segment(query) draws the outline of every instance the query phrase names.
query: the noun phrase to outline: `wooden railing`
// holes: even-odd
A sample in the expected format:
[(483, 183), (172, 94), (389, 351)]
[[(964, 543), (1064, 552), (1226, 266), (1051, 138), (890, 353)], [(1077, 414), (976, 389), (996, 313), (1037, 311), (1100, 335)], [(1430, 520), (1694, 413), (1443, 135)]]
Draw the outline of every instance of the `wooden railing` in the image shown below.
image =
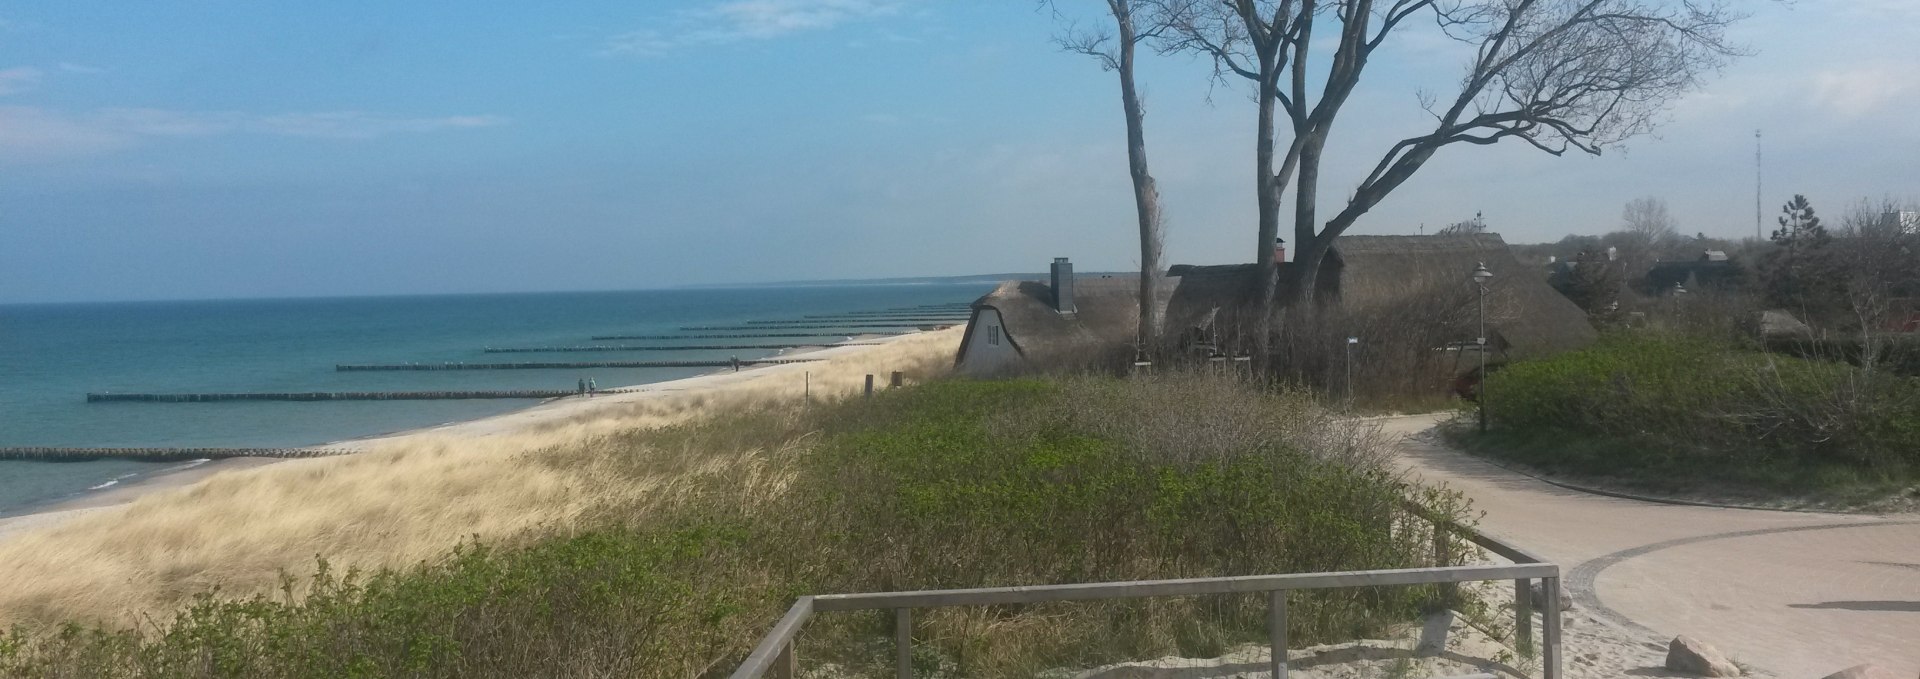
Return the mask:
[[(1267, 592), (1271, 677), (1282, 679), (1287, 676), (1287, 593), (1294, 590), (1463, 583), (1498, 580), (1514, 581), (1515, 641), (1522, 653), (1530, 653), (1533, 645), (1532, 580), (1541, 582), (1541, 636), (1543, 679), (1562, 679), (1560, 568), (1527, 552), (1449, 520), (1435, 521), (1435, 556), (1440, 564), (1449, 561), (1453, 534), (1513, 562), (1509, 565), (1442, 566), (1419, 568), (987, 588), (805, 596), (798, 599), (732, 675), (732, 679), (793, 679), (798, 676), (794, 640), (804, 623), (818, 612), (893, 609), (895, 617), (894, 645), (897, 677), (906, 679), (912, 676), (911, 654), (912, 610), (916, 608), (996, 605)], [(1411, 507), (1418, 517), (1433, 519), (1427, 511)]]

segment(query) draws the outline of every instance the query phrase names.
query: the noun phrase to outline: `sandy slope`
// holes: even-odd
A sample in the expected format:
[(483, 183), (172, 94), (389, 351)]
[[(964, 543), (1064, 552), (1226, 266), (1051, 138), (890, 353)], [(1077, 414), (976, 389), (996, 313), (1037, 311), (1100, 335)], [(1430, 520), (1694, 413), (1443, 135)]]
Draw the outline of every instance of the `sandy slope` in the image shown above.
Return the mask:
[(609, 474), (596, 463), (550, 463), (555, 453), (634, 429), (678, 422), (720, 409), (857, 393), (868, 373), (884, 377), (892, 370), (927, 372), (950, 366), (960, 329), (895, 336), (879, 346), (834, 347), (810, 354), (823, 362), (777, 365), (656, 384), (625, 393), (562, 399), (501, 416), (340, 444), (362, 450), (359, 454), (275, 462), (231, 461), (158, 478), (86, 500), (106, 507), (74, 506), (0, 521), (0, 620), (135, 620), (142, 612), (167, 610), (214, 586), (231, 595), (272, 590), (284, 572), (305, 573), (322, 554), (337, 568), (402, 566), (437, 557), (465, 539), (500, 540), (538, 528), (569, 525), (578, 515), (612, 499), (638, 496), (669, 484), (668, 478), (642, 482)]

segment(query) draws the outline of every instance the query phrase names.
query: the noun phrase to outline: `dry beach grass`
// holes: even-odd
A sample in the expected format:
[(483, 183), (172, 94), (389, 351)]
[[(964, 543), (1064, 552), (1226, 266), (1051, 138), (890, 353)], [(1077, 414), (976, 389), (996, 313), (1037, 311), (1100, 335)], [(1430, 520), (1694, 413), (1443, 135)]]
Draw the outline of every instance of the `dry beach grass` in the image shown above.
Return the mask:
[(828, 350), (824, 362), (781, 366), (677, 382), (675, 388), (585, 400), (571, 399), (499, 418), (365, 442), (363, 454), (303, 460), (220, 474), (185, 488), (157, 492), (122, 505), (16, 531), (0, 540), (0, 621), (86, 621), (126, 623), (179, 608), (198, 593), (217, 587), (223, 595), (244, 596), (274, 590), (285, 573), (307, 576), (321, 554), (335, 567), (368, 569), (409, 565), (440, 555), (467, 539), (498, 541), (564, 528), (584, 511), (607, 502), (640, 498), (671, 483), (635, 484), (631, 475), (611, 476), (593, 459), (551, 463), (559, 451), (597, 449), (591, 442), (623, 432), (686, 421), (701, 414), (799, 400), (805, 390), (821, 398), (858, 392), (866, 375), (903, 371), (916, 379), (946, 370), (960, 337), (958, 329), (903, 336), (882, 346)]

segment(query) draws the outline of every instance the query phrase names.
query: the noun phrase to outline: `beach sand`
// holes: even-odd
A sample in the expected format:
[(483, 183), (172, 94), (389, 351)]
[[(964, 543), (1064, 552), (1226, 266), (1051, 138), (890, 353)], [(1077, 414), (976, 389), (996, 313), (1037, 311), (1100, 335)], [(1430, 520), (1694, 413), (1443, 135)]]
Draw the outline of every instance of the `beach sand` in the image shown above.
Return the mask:
[(632, 430), (680, 422), (722, 409), (857, 394), (869, 373), (881, 389), (894, 369), (924, 375), (949, 368), (963, 330), (955, 329), (864, 339), (877, 345), (821, 348), (804, 354), (822, 361), (757, 367), (550, 401), (498, 416), (320, 446), (356, 450), (357, 454), (291, 460), (225, 459), (148, 478), (0, 522), (0, 623), (25, 620), (86, 620), (125, 623), (148, 613), (171, 610), (213, 586), (236, 597), (273, 590), (286, 572), (297, 576), (311, 571), (320, 555), (339, 568), (399, 567), (438, 557), (464, 540), (503, 540), (536, 529), (570, 525), (580, 514), (610, 499), (649, 491), (629, 484), (610, 485), (600, 471), (545, 463), (547, 453)]

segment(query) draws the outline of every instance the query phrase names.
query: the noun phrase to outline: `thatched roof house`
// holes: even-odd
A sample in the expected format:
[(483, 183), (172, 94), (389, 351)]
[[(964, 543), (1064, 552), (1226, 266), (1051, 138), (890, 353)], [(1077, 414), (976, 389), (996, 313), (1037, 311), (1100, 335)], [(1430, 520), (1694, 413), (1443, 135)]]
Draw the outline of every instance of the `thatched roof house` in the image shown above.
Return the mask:
[[(1488, 286), (1486, 305), (1489, 341), (1498, 360), (1533, 358), (1585, 346), (1598, 337), (1583, 311), (1551, 288), (1536, 269), (1519, 264), (1498, 234), (1460, 236), (1346, 236), (1337, 240), (1321, 269), (1316, 296), (1340, 316), (1318, 316), (1319, 322), (1356, 322), (1361, 318), (1398, 320), (1400, 325), (1426, 326), (1421, 333), (1401, 333), (1381, 341), (1435, 345), (1407, 346), (1395, 350), (1424, 351), (1440, 347), (1431, 338), (1448, 337), (1470, 342), (1477, 334), (1477, 292), (1468, 276), (1482, 263), (1496, 275)], [(989, 373), (1025, 359), (1032, 352), (1081, 351), (1085, 348), (1132, 348), (1138, 322), (1136, 278), (1076, 279), (1069, 294), (1077, 310), (1064, 313), (1053, 307), (1053, 286), (1034, 282), (1008, 283), (974, 303), (975, 314), (957, 364), (964, 373)], [(1163, 285), (1163, 344), (1232, 353), (1248, 350), (1258, 330), (1258, 269), (1256, 265), (1172, 266)], [(1282, 301), (1298, 297), (1284, 288), (1275, 297)], [(1001, 337), (1005, 344), (988, 344)], [(1280, 281), (1289, 280), (1283, 268)]]

